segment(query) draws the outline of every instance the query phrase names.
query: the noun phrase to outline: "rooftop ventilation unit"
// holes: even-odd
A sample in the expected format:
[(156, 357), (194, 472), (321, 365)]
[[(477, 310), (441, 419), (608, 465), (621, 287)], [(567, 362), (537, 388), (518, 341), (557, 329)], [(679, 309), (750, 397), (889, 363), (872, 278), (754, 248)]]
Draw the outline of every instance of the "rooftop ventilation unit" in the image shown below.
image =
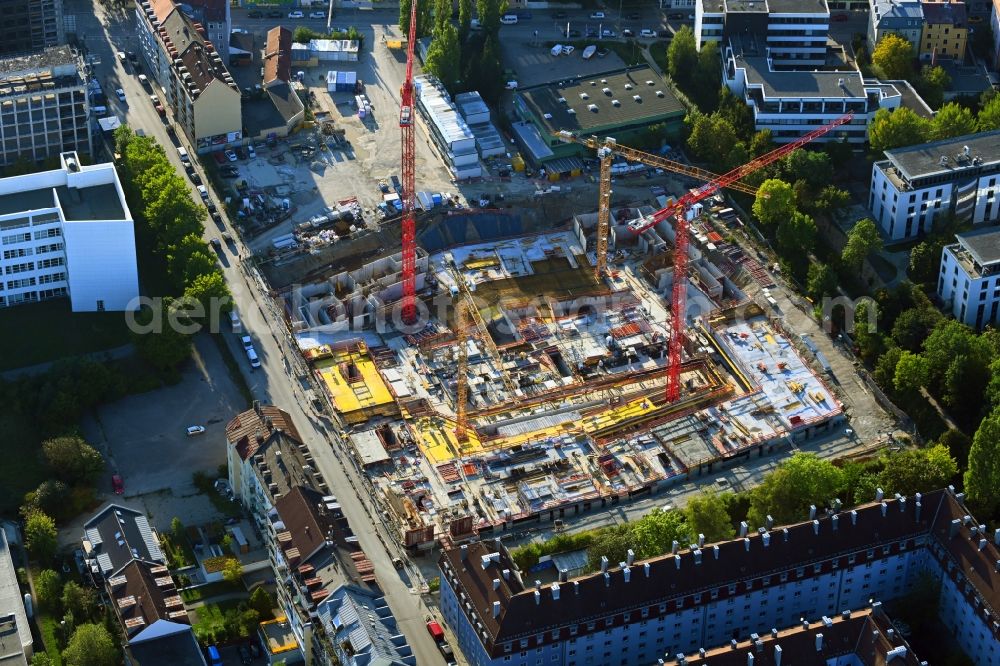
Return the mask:
[(590, 104), (588, 105), (588, 109), (592, 112), (597, 113), (599, 109), (597, 105), (595, 104)]
[(557, 101), (561, 103), (566, 104), (567, 102), (566, 98), (564, 97), (559, 97)]
[(626, 83), (625, 85), (625, 89), (627, 90), (631, 90), (633, 87), (634, 86), (630, 83)]
[(643, 101), (642, 100), (641, 96), (637, 94), (633, 96), (633, 100), (637, 102), (637, 103), (641, 103)]
[(620, 101), (617, 99), (613, 99), (612, 101), (612, 105), (616, 107), (620, 107), (621, 105)]
[(583, 92), (584, 93), (580, 93), (580, 98), (584, 100), (585, 100), (589, 99), (589, 95), (587, 93)]
[(656, 96), (659, 98), (663, 98), (665, 96), (663, 91), (661, 90), (657, 90), (656, 92)]
[(571, 108), (570, 108), (566, 111), (570, 114), (575, 115), (576, 113), (575, 109)]
[(552, 118), (552, 114), (548, 113), (544, 113), (543, 116), (543, 118), (547, 120), (551, 120)]
[(607, 87), (603, 87), (602, 91), (605, 95), (610, 96), (612, 93), (611, 89)]

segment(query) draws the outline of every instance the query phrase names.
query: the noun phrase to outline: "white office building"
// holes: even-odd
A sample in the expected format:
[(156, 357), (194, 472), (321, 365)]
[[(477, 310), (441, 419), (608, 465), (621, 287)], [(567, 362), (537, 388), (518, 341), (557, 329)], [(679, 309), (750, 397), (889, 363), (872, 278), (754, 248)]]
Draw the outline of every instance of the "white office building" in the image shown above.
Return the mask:
[(73, 311), (120, 311), (137, 308), (138, 286), (134, 226), (117, 174), (112, 163), (82, 167), (75, 152), (62, 153), (60, 169), (0, 179), (0, 306), (7, 306), (59, 297), (69, 296)]
[(997, 323), (998, 308), (1000, 304), (1000, 228), (992, 227), (955, 235), (957, 243), (945, 247), (942, 253), (937, 293), (956, 319), (979, 330), (986, 325)]
[(694, 30), (697, 48), (709, 41), (721, 42), (720, 51), (732, 37), (742, 38), (748, 35), (763, 36), (776, 66), (811, 66), (822, 67), (825, 63), (830, 14), (826, 0), (699, 0), (696, 5)]
[(873, 164), (869, 206), (875, 219), (889, 239), (898, 240), (916, 237), (933, 229), (933, 221), (952, 212), (957, 219), (978, 224), (998, 221), (1000, 213), (1000, 129), (887, 151), (885, 160)]

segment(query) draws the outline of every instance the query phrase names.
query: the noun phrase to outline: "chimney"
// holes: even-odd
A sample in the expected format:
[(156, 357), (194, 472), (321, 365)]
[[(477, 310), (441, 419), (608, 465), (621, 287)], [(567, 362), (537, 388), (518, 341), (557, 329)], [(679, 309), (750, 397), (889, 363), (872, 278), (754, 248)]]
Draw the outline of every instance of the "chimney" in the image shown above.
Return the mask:
[(817, 509), (815, 505), (810, 505), (809, 519), (813, 521), (816, 517)]
[(481, 565), (484, 570), (488, 569), (492, 561), (490, 555), (481, 555)]
[(839, 525), (839, 515), (834, 515), (832, 516), (831, 521), (832, 530), (837, 532)]
[(919, 502), (922, 501), (922, 493), (917, 492), (914, 497), (915, 501)]
[(753, 654), (754, 653), (747, 653), (747, 666), (754, 666), (754, 662), (755, 658)]
[(841, 616), (843, 620), (847, 620), (850, 619), (851, 615), (851, 611), (849, 610), (846, 610), (842, 611)]
[[(468, 549), (467, 545), (462, 545), (461, 548), (461, 559), (462, 561), (466, 561), (468, 556)], [(1000, 532), (1000, 530), (997, 531)]]
[(534, 582), (537, 590), (540, 590), (542, 586), (541, 581), (536, 579)]
[(611, 577), (609, 573), (605, 571), (603, 575), (604, 577), (606, 587), (610, 587), (611, 581)]
[(883, 501), (881, 503), (881, 513), (883, 517), (886, 517), (888, 508), (887, 502)]
[(510, 570), (508, 569), (503, 569), (502, 571), (502, 575), (505, 580), (509, 580), (510, 574)]
[(995, 565), (995, 571), (1000, 572), (1000, 560), (996, 560)]
[(881, 502), (884, 498), (884, 492), (881, 488), (877, 488), (876, 491), (875, 501), (877, 502)]
[(918, 523), (920, 520), (922, 503), (918, 500), (915, 504), (915, 519)]
[(744, 537), (743, 542), (744, 540), (744, 542), (745, 549), (748, 553), (750, 549), (750, 540), (748, 537)]
[(699, 657), (704, 659), (706, 652), (705, 648), (699, 648)]
[(608, 568), (608, 559), (606, 556), (602, 556), (601, 559), (601, 571), (602, 573), (606, 573)]
[(493, 617), (495, 618), (500, 615), (501, 605), (500, 601), (494, 601), (492, 606), (493, 610)]
[(770, 544), (770, 533), (766, 532), (765, 531), (762, 535), (762, 541), (763, 545), (766, 549)]
[(816, 652), (822, 651), (823, 647), (823, 634), (819, 632), (816, 636), (815, 640)]
[[(697, 542), (699, 548), (704, 547), (705, 541), (705, 535), (699, 532)], [(1000, 539), (1000, 528), (997, 531), (997, 539)]]
[(680, 544), (678, 540), (673, 540), (672, 543), (672, 547), (671, 552), (676, 555), (678, 553), (680, 548)]
[(628, 567), (626, 567), (622, 570), (624, 579), (625, 584), (630, 582), (631, 573), (631, 569)]
[(819, 534), (820, 526), (819, 521), (814, 519), (812, 522), (813, 526), (814, 534), (817, 535)]
[(898, 502), (900, 509), (901, 513), (905, 512), (907, 499), (906, 497), (901, 497)]
[(696, 565), (700, 565), (702, 561), (702, 551), (699, 549), (695, 549), (693, 552), (694, 557), (694, 561)]
[(774, 650), (774, 662), (775, 666), (781, 666), (782, 650), (781, 645), (775, 645)]
[(786, 528), (782, 528), (783, 540), (784, 542), (788, 542), (790, 533), (789, 534), (789, 530)]
[(765, 524), (766, 529), (771, 530), (773, 527), (774, 520), (772, 516), (771, 515), (767, 515), (766, 517)]
[(995, 528), (993, 540), (995, 545), (1000, 545), (1000, 528), (996, 529)]
[(675, 555), (674, 554), (675, 568), (679, 570), (681, 566), (681, 558), (679, 554)]
[(960, 528), (961, 522), (960, 520), (956, 518), (951, 521), (949, 529), (949, 538), (953, 538), (957, 535)]
[(494, 579), (492, 580), (493, 588), (494, 590), (498, 590), (500, 586), (500, 579)]
[(720, 552), (718, 545), (713, 545), (713, 549), (714, 559), (718, 561)]
[(558, 582), (562, 583), (568, 581), (568, 571), (564, 568), (559, 570)]
[(574, 593), (577, 597), (579, 595), (580, 589), (579, 582), (574, 580), (573, 585), (574, 589)]
[(800, 622), (802, 626), (803, 629), (807, 630), (809, 627), (809, 621), (804, 618), (800, 618)]
[(740, 536), (742, 537), (746, 537), (748, 532), (748, 525), (746, 521), (741, 521), (740, 526)]
[(851, 510), (850, 514), (851, 518), (852, 526), (856, 526), (857, 522), (857, 519), (858, 515), (856, 510)]
[(559, 600), (560, 596), (560, 586), (557, 582), (551, 585), (551, 591), (553, 600)]
[(986, 548), (987, 544), (987, 540), (985, 539), (980, 539), (978, 546), (978, 551), (982, 551)]
[(650, 577), (651, 567), (649, 563), (648, 562), (643, 565), (645, 577), (648, 578)]
[(634, 562), (635, 557), (635, 553), (632, 549), (628, 549), (626, 562), (627, 566), (631, 567)]
[(539, 590), (535, 590), (534, 593), (534, 598), (536, 605), (539, 605), (540, 603), (541, 598), (541, 594)]

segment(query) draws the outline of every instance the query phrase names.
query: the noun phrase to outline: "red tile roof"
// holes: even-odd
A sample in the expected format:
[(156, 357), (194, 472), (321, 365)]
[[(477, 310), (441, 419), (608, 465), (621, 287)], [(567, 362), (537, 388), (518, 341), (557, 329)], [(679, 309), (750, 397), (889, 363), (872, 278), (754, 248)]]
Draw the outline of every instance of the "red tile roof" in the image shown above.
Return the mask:
[(287, 82), (291, 81), (291, 58), (292, 32), (286, 28), (279, 26), (268, 31), (264, 55), (264, 71), (263, 84), (267, 85), (276, 80)]
[(240, 457), (244, 460), (254, 455), (266, 439), (276, 430), (281, 431), (296, 441), (301, 443), (301, 438), (295, 426), (287, 412), (276, 407), (267, 405), (258, 405), (253, 409), (248, 410), (239, 414), (230, 421), (226, 428), (227, 440), (231, 446), (235, 446)]

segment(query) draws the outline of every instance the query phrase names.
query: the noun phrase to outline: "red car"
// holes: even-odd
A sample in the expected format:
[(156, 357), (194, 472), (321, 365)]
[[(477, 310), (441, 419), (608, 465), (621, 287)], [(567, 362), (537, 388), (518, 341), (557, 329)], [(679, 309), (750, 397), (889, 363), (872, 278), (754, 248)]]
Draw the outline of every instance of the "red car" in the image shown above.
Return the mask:
[(842, 22), (850, 20), (850, 15), (845, 13), (839, 13), (831, 16), (832, 21), (837, 22)]
[(116, 474), (113, 475), (111, 480), (112, 488), (115, 494), (119, 495), (123, 494), (125, 489), (123, 481), (120, 475)]

